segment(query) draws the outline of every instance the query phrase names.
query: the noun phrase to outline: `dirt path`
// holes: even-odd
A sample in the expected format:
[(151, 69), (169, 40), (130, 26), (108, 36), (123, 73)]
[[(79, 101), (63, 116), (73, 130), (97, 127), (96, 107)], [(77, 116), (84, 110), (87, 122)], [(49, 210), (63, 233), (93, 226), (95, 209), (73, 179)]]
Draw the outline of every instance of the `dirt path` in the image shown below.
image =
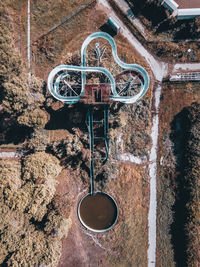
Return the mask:
[(63, 242), (63, 250), (61, 258), (58, 267), (69, 267), (73, 266), (82, 267), (93, 267), (98, 266), (98, 262), (103, 258), (105, 257), (104, 252), (105, 252), (103, 248), (99, 246), (95, 239), (95, 234), (89, 234), (88, 231), (83, 228), (78, 220), (76, 212), (77, 205), (75, 205), (72, 217), (73, 223), (72, 227), (69, 232), (68, 237)]

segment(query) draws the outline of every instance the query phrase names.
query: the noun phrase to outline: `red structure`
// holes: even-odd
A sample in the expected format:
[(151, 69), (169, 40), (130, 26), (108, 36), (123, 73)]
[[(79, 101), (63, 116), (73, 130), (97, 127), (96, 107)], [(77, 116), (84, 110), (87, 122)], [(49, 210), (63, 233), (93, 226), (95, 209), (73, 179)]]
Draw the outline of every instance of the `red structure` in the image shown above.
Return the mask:
[(103, 105), (107, 104), (112, 101), (109, 97), (110, 97), (111, 93), (111, 88), (110, 84), (86, 84), (85, 87), (85, 94), (81, 96), (81, 100), (80, 101), (85, 103), (86, 104), (96, 104), (94, 105), (103, 104)]

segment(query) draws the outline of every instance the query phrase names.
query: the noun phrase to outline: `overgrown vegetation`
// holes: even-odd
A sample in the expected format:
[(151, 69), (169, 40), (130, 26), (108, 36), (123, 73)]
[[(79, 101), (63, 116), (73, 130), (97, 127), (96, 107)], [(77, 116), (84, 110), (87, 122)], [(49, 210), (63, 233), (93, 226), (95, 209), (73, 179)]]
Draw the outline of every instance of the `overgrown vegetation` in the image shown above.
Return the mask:
[(200, 38), (200, 21), (199, 16), (193, 19), (187, 20), (177, 20), (177, 18), (171, 15), (170, 11), (165, 8), (160, 1), (154, 0), (127, 0), (135, 16), (139, 17), (144, 25), (154, 33), (157, 34), (161, 34), (165, 33), (165, 35), (175, 40), (178, 39), (187, 39)]
[(1, 99), (3, 106), (4, 112), (10, 115), (17, 120), (18, 124), (23, 125), (34, 128), (43, 128), (47, 122), (47, 114), (42, 108), (45, 99), (42, 93), (42, 82), (35, 77), (32, 77), (30, 87), (28, 81), (28, 75), (21, 57), (14, 47), (13, 38), (13, 29), (11, 25), (10, 20), (5, 7), (1, 4), (0, 11), (1, 25), (0, 29), (0, 33), (1, 37), (0, 44), (1, 57), (0, 62), (1, 66), (0, 75), (0, 81), (2, 93), (1, 95)]
[(200, 137), (199, 133), (200, 119), (199, 114), (200, 108), (200, 104), (195, 102), (189, 107), (183, 109), (174, 119), (172, 125), (172, 131), (171, 138), (174, 144), (174, 154), (176, 158), (175, 171), (175, 180), (174, 189), (176, 194), (174, 206), (173, 205), (174, 219), (171, 226), (172, 240), (174, 251), (174, 258), (177, 266), (196, 266), (200, 263), (199, 250), (199, 213), (200, 210), (199, 203), (200, 190), (199, 185), (199, 174), (200, 169), (199, 160), (200, 155), (199, 151)]
[(199, 94), (200, 82), (185, 82), (175, 83), (165, 82), (163, 85), (163, 90), (159, 118), (160, 123), (159, 128), (159, 171), (157, 183), (157, 234), (157, 249), (158, 253), (157, 262), (159, 266), (188, 266), (186, 257), (187, 243), (187, 235), (185, 230), (187, 222), (187, 214), (186, 207), (188, 199), (187, 189), (188, 187), (184, 185), (184, 169), (186, 166), (184, 160), (186, 150), (186, 146), (190, 122), (187, 109), (193, 102), (199, 101)]
[(112, 146), (111, 147), (112, 153), (114, 157), (118, 157), (116, 153), (119, 153), (119, 151), (115, 151), (116, 143), (119, 136), (119, 128), (122, 134), (122, 142), (121, 146), (127, 149), (121, 153), (128, 152), (135, 156), (143, 157), (147, 156), (151, 146), (150, 128), (151, 124), (151, 116), (150, 112), (151, 106), (151, 102), (148, 95), (144, 99), (132, 105), (123, 105), (119, 103), (115, 104), (111, 107), (111, 117), (113, 120), (112, 128), (110, 130), (110, 134)]
[(21, 162), (13, 160), (0, 160), (0, 223), (0, 266), (37, 266), (46, 265), (54, 267), (57, 266), (61, 253), (61, 239), (66, 236), (71, 225), (71, 220), (65, 218), (56, 208), (51, 208), (55, 192), (56, 176), (60, 173), (61, 169), (59, 162), (56, 158), (44, 152), (40, 152), (26, 156)]
[(128, 3), (134, 14), (141, 21), (145, 28), (145, 34), (139, 31), (137, 27), (133, 25), (127, 16), (127, 14), (125, 14), (117, 8), (115, 1), (110, 0), (110, 1), (115, 9), (123, 19), (123, 20), (138, 39), (155, 54), (163, 59), (175, 62), (177, 59), (182, 62), (189, 61), (198, 61), (200, 58), (199, 42), (194, 41), (200, 39), (200, 21), (199, 16), (193, 19), (187, 20), (177, 20), (176, 17), (171, 16), (170, 12), (157, 0), (127, 0)]
[(184, 166), (184, 170), (185, 190), (188, 191), (188, 201), (186, 205), (187, 212), (186, 233), (188, 239), (187, 256), (187, 262), (188, 266), (195, 267), (200, 263), (200, 257), (199, 250), (200, 238), (199, 234), (200, 228), (200, 175), (200, 131), (199, 133), (200, 125), (200, 104), (195, 103), (187, 109), (188, 114), (188, 118), (190, 122), (187, 133), (188, 138), (187, 138), (185, 159)]
[[(47, 146), (49, 142), (49, 135), (44, 128), (48, 120), (47, 113), (44, 109), (44, 105), (45, 99), (43, 93), (43, 84), (41, 80), (33, 76), (31, 78), (31, 84), (28, 83), (28, 75), (20, 54), (16, 50), (13, 40), (14, 32), (11, 25), (11, 21), (4, 4), (1, 4), (0, 10), (1, 24), (0, 31), (1, 35), (0, 40), (0, 49), (1, 55), (0, 62), (1, 66), (0, 75), (0, 80), (2, 92), (1, 97), (1, 102), (3, 106), (1, 121), (1, 142), (4, 138), (2, 136), (6, 135), (6, 142), (15, 142), (15, 136), (21, 133), (30, 135), (30, 140), (24, 145), (28, 153), (21, 161), (6, 159), (0, 160), (0, 266), (57, 266), (61, 255), (61, 239), (67, 236), (71, 223), (70, 218), (66, 219), (59, 208), (59, 204), (55, 204), (55, 186), (57, 183), (55, 179), (62, 170), (59, 160), (55, 157), (45, 152)], [(25, 141), (19, 138), (18, 142)], [(9, 133), (13, 136), (9, 138)], [(10, 131), (13, 127), (14, 131)], [(21, 132), (17, 130), (21, 128)]]

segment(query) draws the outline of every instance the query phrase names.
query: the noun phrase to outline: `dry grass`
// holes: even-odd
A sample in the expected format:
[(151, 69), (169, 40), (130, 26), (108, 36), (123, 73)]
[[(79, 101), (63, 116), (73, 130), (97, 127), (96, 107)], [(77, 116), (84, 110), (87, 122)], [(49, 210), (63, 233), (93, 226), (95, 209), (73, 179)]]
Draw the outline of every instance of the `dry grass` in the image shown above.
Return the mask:
[(31, 16), (31, 31), (33, 35), (33, 40), (35, 40), (39, 35), (43, 34), (57, 24), (58, 24), (63, 21), (63, 20), (74, 12), (79, 8), (92, 1), (84, 0), (79, 0), (65, 1), (61, 0), (54, 2), (56, 1), (51, 0), (47, 2), (42, 1), (44, 0), (40, 0), (32, 3), (31, 8), (32, 11)]
[(95, 7), (86, 8), (86, 9), (72, 18), (54, 31), (46, 36), (43, 37), (34, 43), (33, 49), (34, 53), (35, 70), (38, 75), (42, 75), (41, 70), (44, 71), (43, 75), (46, 79), (46, 76), (52, 67), (56, 64), (64, 63), (66, 61), (66, 57), (69, 53), (73, 53), (78, 50), (79, 51), (84, 40), (89, 34), (97, 30), (101, 25), (103, 19), (104, 22), (104, 17), (101, 17), (99, 22), (93, 21), (89, 21), (89, 17), (91, 13), (91, 9)]
[[(113, 171), (109, 173), (109, 178), (105, 190), (112, 195), (114, 193), (118, 195), (115, 197), (117, 201), (119, 209), (119, 221), (114, 230), (106, 235), (106, 243), (107, 247), (110, 241), (113, 248), (107, 252), (107, 258), (110, 266), (147, 266), (147, 242), (148, 238), (147, 223), (147, 214), (148, 210), (145, 202), (147, 201), (148, 196), (147, 192), (148, 188), (148, 184), (144, 182), (143, 178), (147, 176), (140, 168), (140, 170), (132, 165), (126, 164), (119, 164)], [(111, 175), (115, 175), (116, 179), (110, 179)]]

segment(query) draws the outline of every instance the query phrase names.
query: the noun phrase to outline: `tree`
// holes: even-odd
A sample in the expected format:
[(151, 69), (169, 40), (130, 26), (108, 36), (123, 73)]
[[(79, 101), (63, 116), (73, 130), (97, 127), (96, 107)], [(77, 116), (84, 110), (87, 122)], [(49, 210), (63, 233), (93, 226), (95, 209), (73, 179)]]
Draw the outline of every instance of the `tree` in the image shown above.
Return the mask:
[[(48, 266), (52, 267), (57, 266), (60, 258), (62, 249), (61, 238), (67, 235), (71, 225), (71, 220), (66, 218), (52, 205), (49, 211), (49, 204), (53, 201), (55, 192), (55, 179), (61, 170), (58, 160), (54, 157), (43, 152), (39, 152), (28, 156), (23, 161), (9, 160), (0, 160), (0, 264), (11, 267), (26, 266)], [(38, 178), (45, 176), (45, 179)], [(32, 168), (29, 167), (32, 163)]]
[(12, 34), (13, 30), (8, 15), (7, 17), (6, 13), (1, 13), (0, 46), (0, 50), (1, 54), (0, 61), (1, 66), (0, 75), (0, 82), (3, 90), (2, 99), (3, 109), (13, 117), (17, 119), (18, 123), (34, 128), (44, 128), (44, 127), (48, 120), (47, 114), (40, 108), (43, 106), (45, 100), (44, 96), (42, 92), (42, 82), (37, 78), (33, 76), (31, 78), (31, 84), (29, 87), (28, 80), (28, 76), (24, 64), (20, 55), (16, 50), (13, 43)]

